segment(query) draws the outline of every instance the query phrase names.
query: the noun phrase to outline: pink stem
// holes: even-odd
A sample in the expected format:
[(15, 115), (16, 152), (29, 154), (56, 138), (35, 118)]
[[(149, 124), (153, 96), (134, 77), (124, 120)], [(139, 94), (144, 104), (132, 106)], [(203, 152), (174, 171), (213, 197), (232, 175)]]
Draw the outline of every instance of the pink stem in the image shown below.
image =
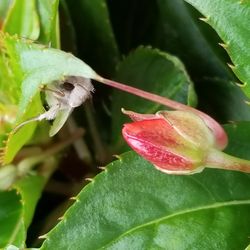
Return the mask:
[(211, 117), (208, 115), (196, 109), (186, 105), (180, 103), (161, 96), (144, 91), (118, 82), (103, 78), (99, 76), (96, 80), (104, 84), (129, 93), (146, 99), (163, 105), (176, 110), (187, 111), (189, 111), (196, 114), (202, 118), (206, 124), (213, 132), (216, 139), (216, 143), (218, 148), (222, 150), (223, 149), (227, 146), (228, 140), (227, 135), (221, 125)]

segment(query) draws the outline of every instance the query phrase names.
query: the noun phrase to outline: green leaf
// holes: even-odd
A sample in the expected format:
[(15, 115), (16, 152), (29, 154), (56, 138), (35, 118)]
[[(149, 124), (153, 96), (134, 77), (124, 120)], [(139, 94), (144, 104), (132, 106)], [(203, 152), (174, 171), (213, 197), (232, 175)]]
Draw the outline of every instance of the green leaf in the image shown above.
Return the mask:
[(166, 0), (144, 1), (142, 9), (141, 2), (132, 0), (124, 1), (109, 1), (111, 17), (113, 21), (113, 25), (119, 46), (123, 53), (127, 53), (132, 49), (142, 44), (150, 45), (177, 56), (182, 60), (191, 76), (196, 81), (201, 79), (205, 76), (215, 77), (216, 76), (225, 79), (232, 79), (232, 74), (226, 64), (229, 60), (226, 52), (217, 43), (221, 41), (212, 28), (199, 20), (200, 13), (186, 3), (182, 0)]
[[(239, 121), (250, 120), (250, 111), (249, 106), (246, 102), (247, 98), (240, 88), (232, 81), (225, 80), (218, 78), (207, 78), (203, 79), (202, 83), (196, 85), (196, 90), (198, 94), (199, 98), (199, 109), (203, 110), (205, 113), (212, 114), (213, 118), (222, 123), (227, 123), (230, 121)], [(213, 98), (211, 102), (211, 97)]]
[(55, 48), (59, 48), (60, 46), (60, 40), (58, 10), (59, 0), (44, 0), (40, 1), (38, 0), (37, 3), (38, 12), (40, 19), (40, 35), (38, 39), (41, 43), (49, 45), (51, 42), (51, 46)]
[[(165, 96), (183, 103), (187, 103), (191, 105), (196, 105), (196, 100), (193, 85), (181, 61), (177, 58), (164, 52), (155, 49), (140, 47), (133, 52), (119, 65), (116, 77), (117, 80), (144, 90), (164, 96)], [(161, 109), (166, 109), (166, 107), (155, 103), (150, 102), (132, 95), (119, 91), (114, 91), (112, 102), (112, 128), (113, 126), (112, 134), (116, 147), (118, 148), (122, 145), (123, 141), (120, 136), (122, 126), (128, 119), (121, 112), (121, 108), (124, 108), (128, 110), (132, 110), (139, 113), (155, 113)]]
[(220, 40), (214, 31), (208, 26), (198, 20), (200, 14), (182, 0), (177, 0), (173, 1), (169, 0), (156, 0), (159, 11), (158, 20), (152, 40), (153, 45), (177, 55), (185, 64), (191, 75), (195, 79), (207, 76), (216, 76), (225, 79), (232, 79), (232, 75), (226, 64), (227, 57), (222, 49), (218, 44)]
[(13, 0), (13, 2), (10, 8), (7, 16), (4, 23), (3, 27), (3, 31), (7, 32), (12, 35), (17, 34), (22, 37), (27, 38), (34, 40), (38, 38), (40, 30), (39, 25), (39, 18), (36, 9), (36, 0), (23, 0), (21, 1), (17, 0)]
[[(5, 248), (3, 249), (6, 250), (23, 250), (23, 248), (20, 248), (13, 245), (10, 245)], [(27, 250), (27, 249), (32, 250), (36, 250), (39, 248), (24, 248)]]
[(90, 65), (96, 69), (99, 73), (106, 75), (111, 75), (114, 73), (116, 65), (119, 59), (119, 52), (117, 47), (110, 20), (107, 5), (105, 0), (79, 0), (77, 4), (73, 1), (69, 0), (66, 1), (73, 21), (76, 32), (78, 48), (80, 56)]
[(3, 20), (4, 20), (7, 12), (9, 8), (9, 6), (11, 2), (11, 0), (3, 0), (5, 1), (0, 1), (0, 28), (1, 28)]
[(15, 184), (13, 188), (17, 190), (17, 192), (21, 194), (22, 199), (23, 215), (24, 222), (26, 229), (27, 229), (31, 222), (33, 217), (36, 205), (41, 195), (43, 188), (45, 184), (46, 180), (45, 178), (39, 175), (33, 174), (34, 175), (27, 176), (22, 179), (16, 183)]
[(224, 46), (226, 50), (231, 58), (234, 65), (232, 69), (236, 75), (244, 84), (243, 89), (248, 96), (250, 96), (250, 68), (249, 63), (250, 59), (249, 44), (249, 39), (250, 27), (249, 23), (250, 11), (250, 1), (230, 0), (210, 0), (206, 1), (198, 0), (185, 0), (189, 3), (202, 13), (205, 17), (203, 20), (214, 28), (224, 42)]
[[(208, 169), (201, 173), (189, 176), (176, 176), (164, 174), (157, 170), (150, 164), (132, 152), (120, 155), (120, 159), (112, 163), (89, 184), (85, 187), (77, 197), (75, 202), (63, 217), (62, 221), (49, 233), (41, 249), (115, 249), (186, 249), (211, 249), (242, 249), (248, 245), (250, 230), (249, 226), (250, 220), (249, 210), (250, 206), (250, 175), (238, 172)], [(229, 152), (249, 158), (250, 122), (226, 126), (230, 139)], [(236, 138), (233, 133), (242, 134), (241, 145), (235, 146)]]
[[(18, 102), (19, 109), (16, 115), (17, 118), (13, 126), (14, 127), (22, 122), (40, 114), (43, 109), (39, 94), (41, 85), (48, 85), (54, 81), (61, 80), (66, 76), (70, 75), (81, 76), (87, 78), (98, 78), (97, 74), (86, 64), (71, 54), (58, 50), (52, 48), (48, 48), (38, 44), (33, 43), (28, 40), (21, 39), (0, 33), (0, 43), (1, 53), (7, 55), (8, 60), (7, 64), (8, 66), (7, 70), (11, 70), (16, 77), (15, 90), (19, 92), (18, 94), (19, 98)], [(15, 133), (11, 132), (8, 136), (6, 145), (4, 149), (4, 153), (2, 161), (6, 164), (10, 162), (18, 151), (31, 137), (37, 124), (33, 123), (25, 126)], [(4, 89), (5, 84), (1, 85)]]
[(24, 239), (24, 226), (23, 221), (20, 220), (20, 219), (22, 212), (21, 197), (15, 192), (17, 191), (8, 191), (4, 192), (0, 192), (0, 221), (1, 225), (0, 230), (0, 248), (2, 248), (9, 244), (21, 245)]
[(25, 177), (16, 183), (12, 191), (0, 192), (0, 221), (1, 225), (0, 230), (0, 247), (2, 248), (10, 244), (13, 244), (20, 247), (24, 247), (25, 243), (27, 230), (33, 216), (37, 202), (40, 197), (43, 188), (45, 183), (45, 178), (41, 176), (35, 175), (30, 175)]
[(249, 149), (250, 131), (249, 133), (250, 126), (250, 122), (245, 121), (247, 122), (235, 122), (231, 124), (225, 125), (224, 124), (224, 128), (229, 136), (229, 144), (227, 148), (226, 147), (226, 152), (229, 154), (236, 155), (237, 157), (249, 159), (250, 161), (250, 157), (248, 153), (247, 153)]

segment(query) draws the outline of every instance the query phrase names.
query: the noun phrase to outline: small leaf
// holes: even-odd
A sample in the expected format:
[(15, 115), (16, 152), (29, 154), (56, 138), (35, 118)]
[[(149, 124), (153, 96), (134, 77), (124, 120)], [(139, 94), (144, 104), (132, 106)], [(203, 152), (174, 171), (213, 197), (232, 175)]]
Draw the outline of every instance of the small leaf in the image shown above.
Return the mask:
[[(196, 98), (192, 83), (184, 68), (183, 64), (177, 58), (166, 53), (155, 49), (140, 47), (133, 52), (120, 64), (116, 76), (117, 80), (147, 91), (176, 100), (183, 103), (188, 103), (191, 105), (196, 105)], [(124, 141), (121, 141), (120, 132), (123, 124), (129, 120), (119, 111), (123, 108), (141, 113), (155, 113), (159, 110), (167, 108), (159, 105), (120, 91), (114, 91), (112, 102), (112, 117), (115, 117), (112, 121), (112, 129), (113, 140), (117, 148), (121, 147)]]
[[(59, 224), (47, 234), (47, 238), (40, 249), (76, 249), (80, 248), (89, 249), (195, 249), (207, 249), (208, 245), (212, 249), (228, 250), (245, 248), (248, 244), (250, 231), (249, 225), (250, 221), (249, 211), (250, 207), (250, 188), (249, 175), (237, 172), (207, 169), (203, 173), (192, 176), (172, 176), (160, 173), (149, 164), (134, 153), (130, 152), (120, 156), (120, 159), (110, 164), (105, 171), (97, 176), (91, 183), (86, 186), (76, 198), (76, 201), (66, 213)], [(250, 126), (249, 122), (226, 126), (230, 139), (229, 152), (239, 156), (238, 151), (242, 151), (240, 155), (249, 158), (249, 150)], [(242, 143), (243, 149), (234, 143), (238, 140), (232, 136), (234, 132), (240, 134), (244, 137)]]

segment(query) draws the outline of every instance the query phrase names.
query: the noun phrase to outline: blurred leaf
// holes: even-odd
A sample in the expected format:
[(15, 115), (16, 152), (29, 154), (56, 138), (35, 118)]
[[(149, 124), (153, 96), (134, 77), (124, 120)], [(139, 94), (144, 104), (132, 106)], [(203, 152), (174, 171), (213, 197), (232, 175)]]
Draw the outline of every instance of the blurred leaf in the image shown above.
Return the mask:
[[(150, 164), (132, 152), (120, 155), (120, 159), (110, 164), (105, 171), (97, 176), (91, 183), (86, 186), (76, 198), (76, 201), (63, 217), (62, 221), (49, 233), (41, 249), (78, 249), (84, 247), (84, 249), (192, 249), (217, 249), (223, 250), (242, 249), (248, 245), (250, 230), (249, 226), (250, 220), (249, 210), (250, 206), (250, 188), (249, 175), (238, 172), (208, 169), (201, 173), (189, 176), (174, 176), (164, 174), (158, 171)], [(250, 123), (241, 123), (226, 126), (230, 139), (229, 152), (249, 158)], [(235, 138), (231, 137), (235, 132), (244, 135), (242, 143), (246, 147), (235, 147)]]
[(36, 7), (36, 0), (13, 0), (13, 2), (8, 12), (8, 14), (4, 22), (3, 29), (3, 31), (7, 32), (12, 35), (17, 34), (21, 37), (27, 38), (29, 39), (36, 40), (38, 37), (40, 32), (39, 23), (39, 18), (37, 14)]
[[(249, 105), (245, 102), (249, 100), (244, 94), (240, 88), (233, 82), (225, 80), (218, 78), (205, 78), (201, 83), (196, 85), (196, 90), (198, 94), (199, 98), (199, 109), (201, 109), (205, 112), (211, 115), (216, 119), (222, 123), (227, 123), (230, 121), (239, 121), (250, 120), (250, 110)], [(210, 100), (213, 96), (212, 101)]]
[[(6, 250), (23, 250), (23, 248), (20, 248), (13, 245), (10, 245), (5, 248), (3, 249)], [(39, 248), (25, 248), (25, 250), (29, 249), (30, 250), (35, 250)]]
[(33, 217), (36, 205), (41, 195), (41, 193), (45, 184), (46, 179), (39, 175), (34, 175), (27, 176), (22, 179), (16, 183), (15, 184), (13, 188), (17, 190), (17, 192), (21, 195), (22, 199), (23, 216), (25, 228), (27, 229), (31, 222)]
[[(8, 62), (6, 62), (8, 66), (4, 71), (13, 71), (17, 81), (14, 85), (18, 85), (14, 89), (19, 92), (19, 109), (16, 115), (17, 117), (14, 126), (41, 113), (43, 109), (39, 94), (40, 90), (40, 86), (51, 83), (57, 80), (62, 80), (64, 76), (71, 75), (80, 76), (93, 79), (97, 77), (96, 73), (86, 64), (72, 55), (56, 49), (48, 48), (38, 44), (32, 43), (30, 41), (22, 39), (22, 40), (16, 38), (5, 34), (0, 34), (0, 52), (7, 55)], [(5, 146), (2, 160), (4, 164), (9, 163), (18, 151), (31, 137), (36, 126), (34, 122), (23, 127), (15, 133), (11, 132), (8, 136), (6, 146)]]
[(74, 54), (78, 54), (77, 53), (76, 34), (74, 25), (67, 5), (66, 0), (60, 0), (59, 10), (60, 12), (60, 30), (62, 30), (64, 31), (60, 33), (61, 42), (61, 46), (64, 51), (69, 51)]
[(2, 26), (2, 23), (5, 17), (10, 5), (12, 0), (3, 0), (1, 1), (0, 2), (0, 30)]
[(15, 184), (15, 186), (12, 191), (0, 192), (0, 221), (1, 225), (0, 230), (0, 247), (2, 248), (10, 244), (13, 244), (20, 247), (24, 247), (25, 245), (26, 235), (27, 229), (32, 219), (37, 202), (40, 197), (43, 186), (44, 188), (45, 180), (43, 177), (36, 175), (27, 176)]
[(141, 44), (145, 45), (149, 44), (153, 46), (177, 56), (182, 60), (193, 78), (195, 80), (204, 76), (215, 76), (230, 80), (233, 76), (225, 63), (229, 60), (226, 54), (218, 44), (220, 40), (216, 33), (208, 26), (204, 24), (199, 20), (200, 14), (182, 0), (156, 0), (158, 1), (144, 0), (142, 9), (140, 1), (130, 0), (125, 1), (121, 0), (114, 1), (108, 0), (115, 33), (121, 49), (124, 53), (128, 53), (131, 49), (136, 47)]
[[(195, 106), (196, 102), (195, 95), (192, 83), (183, 65), (179, 59), (173, 56), (158, 50), (144, 47), (139, 47), (127, 57), (124, 60), (119, 66), (116, 76), (117, 80), (144, 90), (163, 96), (165, 96), (183, 103), (188, 103)], [(156, 103), (150, 102), (133, 95), (118, 91), (114, 91), (112, 102), (112, 118), (113, 116), (112, 125), (112, 136), (116, 146), (119, 148), (123, 142), (120, 135), (122, 126), (128, 119), (125, 115), (121, 114), (121, 108), (124, 108), (128, 110), (132, 110), (139, 113), (155, 113), (159, 110), (163, 110), (167, 108)]]
[(105, 0), (79, 0), (77, 5), (75, 1), (67, 0), (68, 7), (76, 30), (78, 46), (79, 51), (81, 58), (93, 67), (102, 74), (106, 75), (111, 75), (114, 73), (115, 67), (119, 59), (119, 54), (112, 28), (109, 17), (107, 6)]
[(224, 125), (224, 127), (229, 136), (229, 144), (227, 148), (226, 147), (226, 152), (230, 154), (235, 155), (242, 158), (250, 159), (250, 157), (247, 153), (249, 149), (250, 134), (249, 129), (250, 131), (250, 122), (233, 122), (232, 124)]
[(232, 79), (232, 75), (226, 64), (227, 60), (229, 61), (223, 50), (218, 44), (220, 40), (213, 30), (199, 20), (200, 14), (197, 12), (182, 0), (177, 0), (173, 1), (169, 0), (157, 0), (157, 4), (159, 12), (159, 17), (155, 33), (152, 40), (153, 45), (166, 50), (180, 57), (183, 61), (193, 77), (194, 78), (206, 76), (216, 76), (225, 79)]
[(38, 0), (37, 2), (37, 6), (40, 19), (40, 29), (41, 29), (39, 38), (38, 40), (42, 43), (47, 45), (51, 44), (51, 46), (55, 48), (59, 48), (60, 46), (60, 36), (59, 29), (58, 10), (59, 0)]
[(2, 248), (9, 244), (22, 245), (23, 242), (25, 237), (24, 232), (24, 224), (22, 220), (20, 219), (22, 216), (22, 210), (21, 199), (20, 195), (17, 194), (16, 191), (7, 191), (5, 192), (0, 192), (0, 221), (1, 225), (0, 230), (0, 247)]
[(231, 58), (234, 65), (232, 68), (237, 77), (243, 82), (244, 86), (243, 90), (250, 98), (250, 69), (249, 62), (250, 58), (249, 45), (249, 39), (250, 27), (249, 23), (250, 11), (250, 1), (218, 0), (210, 0), (206, 1), (198, 0), (184, 0), (194, 6), (198, 10), (202, 13), (205, 17), (204, 21), (213, 27), (225, 43), (225, 48)]

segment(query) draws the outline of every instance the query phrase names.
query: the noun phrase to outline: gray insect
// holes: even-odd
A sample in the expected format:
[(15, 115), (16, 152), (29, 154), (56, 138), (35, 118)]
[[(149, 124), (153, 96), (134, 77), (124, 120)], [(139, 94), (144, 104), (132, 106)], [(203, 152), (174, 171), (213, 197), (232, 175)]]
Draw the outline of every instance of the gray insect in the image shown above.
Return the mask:
[(48, 105), (49, 109), (45, 112), (36, 117), (30, 119), (18, 125), (14, 130), (14, 133), (23, 126), (28, 123), (35, 121), (40, 121), (45, 119), (48, 120), (54, 120), (51, 128), (49, 134), (51, 136), (55, 135), (62, 127), (73, 110), (74, 108), (79, 106), (84, 103), (87, 99), (91, 97), (91, 93), (94, 92), (94, 88), (89, 79), (77, 76), (67, 76), (63, 81), (50, 84), (50, 87), (45, 86), (42, 88), (45, 92), (45, 98)]

